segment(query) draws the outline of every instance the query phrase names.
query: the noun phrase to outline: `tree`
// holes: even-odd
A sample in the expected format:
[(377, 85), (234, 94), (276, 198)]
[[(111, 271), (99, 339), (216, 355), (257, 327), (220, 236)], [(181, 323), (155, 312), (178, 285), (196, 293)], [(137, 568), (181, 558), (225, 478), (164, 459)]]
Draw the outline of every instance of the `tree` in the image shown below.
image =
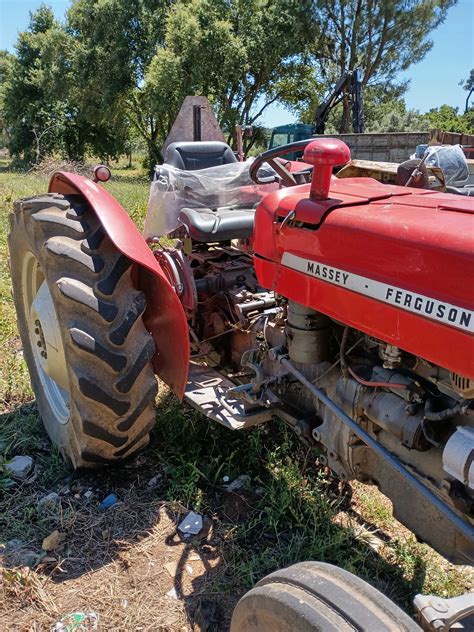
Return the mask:
[(43, 154), (62, 148), (65, 129), (68, 124), (65, 100), (66, 94), (64, 83), (58, 79), (67, 73), (67, 54), (69, 46), (66, 35), (54, 17), (52, 10), (43, 6), (30, 16), (30, 22), (28, 30), (20, 34), (16, 46), (16, 56), (13, 61), (4, 87), (3, 108), (6, 123), (10, 131), (9, 149), (13, 155), (22, 156), (28, 162), (38, 161)]
[(474, 134), (474, 110), (472, 108), (462, 115), (459, 114), (459, 108), (444, 104), (438, 108), (433, 108), (423, 116), (424, 126), (429, 129), (434, 129), (438, 128), (450, 132), (469, 134)]
[(235, 35), (241, 45), (241, 60), (236, 76), (224, 88), (216, 98), (216, 104), (222, 125), (229, 131), (234, 129), (235, 124), (246, 125), (255, 124), (269, 106), (275, 102), (292, 103), (296, 100), (306, 96), (312, 87), (308, 82), (311, 72), (308, 63), (310, 46), (320, 39), (320, 32), (312, 18), (312, 2), (308, 0), (236, 0), (228, 3), (227, 15)]
[(189, 94), (202, 94), (209, 97), (224, 128), (231, 133), (236, 123), (253, 124), (270, 104), (291, 94), (295, 94), (308, 71), (303, 54), (313, 36), (314, 25), (311, 19), (311, 0), (179, 0), (172, 2), (161, 0), (110, 0), (100, 3), (90, 0), (75, 0), (68, 14), (68, 31), (80, 42), (77, 83), (87, 88), (92, 113), (99, 94), (102, 112), (124, 114), (146, 143), (151, 163), (161, 160), (159, 149), (165, 139), (184, 99)]
[(465, 104), (465, 108), (464, 112), (465, 114), (468, 112), (469, 108), (469, 101), (471, 96), (474, 91), (474, 69), (471, 69), (469, 78), (465, 81), (461, 81), (460, 85), (462, 85), (465, 90), (469, 92), (466, 98)]
[[(430, 32), (443, 22), (449, 8), (455, 4), (455, 0), (313, 0), (314, 20), (326, 37), (318, 41), (318, 46), (313, 48), (315, 75), (315, 94), (321, 99), (321, 84), (326, 87), (334, 85), (340, 76), (359, 67), (363, 75), (362, 82), (364, 87), (369, 86), (389, 88), (399, 87), (402, 93), (406, 87), (397, 80), (397, 75), (422, 59), (431, 48), (433, 43), (429, 38)], [(338, 130), (343, 133), (349, 131), (350, 121), (350, 102), (346, 97), (343, 102), (342, 120)], [(315, 110), (315, 102), (305, 106)]]
[[(115, 143), (127, 145), (130, 140), (125, 132), (132, 126), (146, 143), (151, 162), (157, 162), (160, 156), (157, 143), (158, 130), (161, 121), (155, 117), (145, 89), (145, 75), (158, 46), (163, 43), (166, 12), (171, 4), (171, 0), (108, 0), (104, 2), (93, 0), (75, 0), (68, 11), (66, 28), (78, 44), (75, 65), (76, 84), (83, 97), (81, 105), (85, 118), (102, 132), (96, 135), (96, 144), (101, 137), (105, 147), (115, 139)], [(111, 132), (104, 135), (104, 127)]]
[(81, 67), (80, 43), (73, 32), (68, 31), (56, 20), (50, 7), (41, 6), (37, 11), (31, 14), (28, 29), (20, 34), (16, 46), (16, 53), (4, 87), (3, 114), (10, 133), (9, 146), (11, 154), (29, 163), (37, 163), (46, 155), (58, 153), (70, 159), (82, 160), (88, 150), (104, 158), (123, 152), (128, 130), (124, 116), (117, 115), (117, 108), (104, 109), (100, 92), (91, 93), (95, 86), (82, 84), (78, 80)]
[(423, 119), (419, 112), (411, 109), (407, 109), (406, 104), (400, 93), (399, 87), (385, 89), (380, 86), (367, 86), (364, 95), (364, 106), (365, 128), (366, 132), (398, 132), (419, 131), (424, 129), (424, 124)]
[(14, 56), (8, 52), (0, 49), (0, 148), (6, 147), (8, 140), (7, 124), (5, 118), (5, 95), (6, 87), (10, 78), (11, 69), (14, 61)]

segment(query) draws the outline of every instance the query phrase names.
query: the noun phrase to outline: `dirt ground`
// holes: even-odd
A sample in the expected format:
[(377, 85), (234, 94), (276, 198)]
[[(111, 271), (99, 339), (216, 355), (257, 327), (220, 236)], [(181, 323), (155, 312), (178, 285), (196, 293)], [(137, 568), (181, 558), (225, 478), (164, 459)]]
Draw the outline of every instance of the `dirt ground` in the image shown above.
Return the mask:
[[(336, 480), (327, 485), (328, 472), (321, 472), (320, 502), (310, 495), (317, 513), (298, 513), (302, 490), (283, 507), (280, 521), (275, 504), (283, 505), (288, 486), (318, 485), (314, 478), (290, 478), (276, 495), (261, 471), (261, 481), (255, 472), (268, 467), (277, 478), (284, 467), (294, 467), (288, 462), (290, 451), (297, 471), (308, 474), (307, 454), (292, 445), (283, 459), (270, 464), (269, 453), (260, 452), (260, 462), (252, 472), (250, 488), (232, 492), (225, 489), (226, 483), (213, 484), (200, 476), (189, 482), (190, 468), (185, 475), (169, 459), (180, 442), (163, 453), (156, 433), (149, 448), (122, 468), (97, 472), (72, 473), (59, 462), (51, 467), (52, 452), (47, 441), (41, 437), (32, 451), (36, 468), (24, 482), (4, 490), (2, 527), (4, 538), (0, 584), (0, 630), (75, 630), (53, 626), (71, 612), (92, 613), (82, 629), (217, 632), (228, 630), (233, 607), (243, 593), (268, 572), (303, 559), (322, 559), (336, 563), (364, 577), (400, 604), (409, 608), (409, 599), (423, 587), (435, 589), (440, 596), (472, 589), (472, 577), (467, 569), (454, 569), (426, 546), (415, 544), (410, 534), (390, 516), (390, 503), (375, 490), (361, 485), (341, 487)], [(198, 507), (204, 517), (203, 529), (196, 537), (184, 538), (176, 528), (189, 510)], [(203, 445), (212, 444), (219, 431), (193, 413), (190, 440), (205, 434)], [(44, 551), (44, 537), (59, 531), (58, 543), (53, 550)], [(113, 507), (101, 511), (100, 502), (112, 491), (118, 499)], [(169, 497), (186, 497), (186, 484), (190, 484), (188, 506)], [(256, 429), (247, 438), (252, 444), (264, 429)], [(233, 438), (229, 441), (234, 451), (241, 448)], [(276, 429), (275, 441), (282, 441), (281, 429)]]
[[(206, 517), (202, 531), (197, 537), (183, 538), (176, 527), (188, 511), (178, 503), (166, 502), (157, 499), (161, 475), (154, 473), (152, 479), (158, 478), (157, 488), (151, 489), (143, 477), (151, 463), (143, 455), (129, 465), (118, 486), (114, 486), (119, 502), (103, 512), (98, 507), (98, 500), (109, 486), (108, 475), (86, 475), (77, 479), (73, 475), (70, 481), (61, 487), (57, 498), (41, 512), (41, 523), (55, 526), (64, 539), (53, 551), (46, 552), (33, 546), (31, 540), (12, 550), (7, 546), (3, 554), (3, 572), (0, 579), (0, 589), (3, 594), (0, 605), (0, 630), (48, 630), (66, 613), (78, 612), (95, 613), (98, 618), (98, 630), (223, 630), (228, 628), (231, 611), (240, 594), (231, 592), (223, 596), (217, 587), (225, 574), (225, 564), (222, 554), (223, 535), (219, 531), (217, 514), (212, 521)], [(32, 569), (22, 564), (31, 553), (36, 556)], [(35, 481), (26, 481), (23, 490), (33, 500), (28, 486), (34, 486)], [(235, 503), (225, 498), (224, 505)]]

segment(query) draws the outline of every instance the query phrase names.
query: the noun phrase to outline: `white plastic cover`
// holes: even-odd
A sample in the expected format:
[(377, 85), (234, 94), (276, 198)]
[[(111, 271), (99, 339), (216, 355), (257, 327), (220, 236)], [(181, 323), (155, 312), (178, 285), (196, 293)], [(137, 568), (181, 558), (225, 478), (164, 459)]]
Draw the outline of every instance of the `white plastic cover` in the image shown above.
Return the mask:
[[(263, 197), (269, 192), (279, 188), (279, 184), (275, 182), (263, 185), (257, 185), (250, 179), (249, 171), (252, 160), (192, 171), (181, 170), (165, 164), (155, 167), (155, 176), (151, 185), (144, 230), (145, 239), (167, 235), (179, 226), (178, 218), (180, 210), (184, 208), (203, 209), (230, 208), (255, 208)], [(259, 177), (272, 179), (276, 173), (265, 165), (259, 172)]]
[(448, 145), (446, 146), (434, 146), (428, 147), (426, 151), (427, 155), (425, 162), (426, 165), (440, 167), (444, 173), (446, 185), (452, 185), (466, 181), (469, 176), (469, 172), (467, 162), (463, 151), (460, 145)]

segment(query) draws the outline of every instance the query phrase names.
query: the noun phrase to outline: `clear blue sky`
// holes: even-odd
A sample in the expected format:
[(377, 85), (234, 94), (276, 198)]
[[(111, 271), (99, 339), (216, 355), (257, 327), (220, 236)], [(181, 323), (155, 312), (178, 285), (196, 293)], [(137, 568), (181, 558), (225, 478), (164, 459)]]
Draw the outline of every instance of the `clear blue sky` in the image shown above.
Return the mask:
[[(446, 21), (431, 35), (435, 45), (422, 61), (411, 67), (402, 77), (411, 81), (410, 87), (406, 95), (407, 106), (424, 112), (433, 107), (437, 107), (445, 103), (463, 108), (466, 94), (458, 84), (460, 80), (468, 77), (470, 69), (474, 67), (474, 0), (458, 0), (457, 4), (449, 11)], [(0, 0), (0, 48), (12, 50), (18, 33), (28, 27), (29, 13), (42, 4), (42, 0)], [(281, 106), (274, 106), (267, 109), (262, 122), (269, 126), (295, 121), (294, 117)], [(47, 0), (43, 3), (52, 6), (58, 18), (62, 18), (71, 0)]]

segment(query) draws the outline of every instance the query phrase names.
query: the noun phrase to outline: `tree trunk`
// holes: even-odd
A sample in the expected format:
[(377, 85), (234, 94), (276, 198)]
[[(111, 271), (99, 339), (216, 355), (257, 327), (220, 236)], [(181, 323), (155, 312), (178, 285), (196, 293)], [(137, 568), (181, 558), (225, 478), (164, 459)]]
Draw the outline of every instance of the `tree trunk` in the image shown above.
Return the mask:
[(155, 165), (163, 163), (163, 159), (161, 153), (158, 148), (156, 144), (150, 139), (148, 142), (148, 166), (147, 164), (149, 174), (151, 178), (153, 178)]
[(350, 127), (351, 115), (351, 106), (349, 96), (345, 95), (342, 101), (343, 109), (341, 122), (340, 126), (339, 133), (343, 134), (344, 133), (348, 133), (351, 131)]

